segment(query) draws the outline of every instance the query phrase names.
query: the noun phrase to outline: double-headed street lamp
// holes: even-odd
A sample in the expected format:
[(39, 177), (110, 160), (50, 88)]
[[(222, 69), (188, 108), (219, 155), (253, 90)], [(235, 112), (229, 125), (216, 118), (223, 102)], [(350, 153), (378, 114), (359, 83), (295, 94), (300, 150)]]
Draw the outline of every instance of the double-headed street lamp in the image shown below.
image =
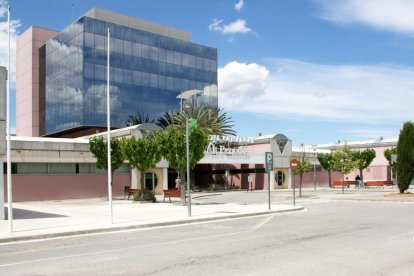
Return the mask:
[[(191, 201), (190, 180), (190, 168), (189, 147), (189, 117), (188, 112), (186, 112), (185, 116), (186, 124), (186, 165), (187, 175), (186, 179), (187, 183), (187, 194), (186, 192), (188, 199), (187, 203), (188, 209), (188, 216), (191, 216)], [(187, 111), (190, 109), (190, 104), (186, 101), (183, 106), (183, 99), (187, 100), (195, 95), (199, 95), (203, 93), (203, 91), (197, 90), (190, 90), (182, 92), (176, 97), (180, 100), (181, 112), (183, 112), (183, 108)]]
[[(187, 174), (186, 178), (187, 184), (187, 193), (188, 199), (187, 203), (188, 211), (188, 216), (191, 216), (191, 200), (190, 181), (190, 168), (189, 149), (189, 117), (187, 112), (185, 116), (186, 122), (186, 166)], [(190, 107), (191, 106), (187, 103), (185, 103), (184, 107), (187, 111)]]

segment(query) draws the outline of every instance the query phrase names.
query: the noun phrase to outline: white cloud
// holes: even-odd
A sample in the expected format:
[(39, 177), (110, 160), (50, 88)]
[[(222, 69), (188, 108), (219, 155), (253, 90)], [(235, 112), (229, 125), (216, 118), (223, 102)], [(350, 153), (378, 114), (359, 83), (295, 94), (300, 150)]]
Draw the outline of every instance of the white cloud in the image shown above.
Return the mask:
[(411, 13), (414, 9), (414, 1), (410, 0), (363, 0), (343, 0), (339, 1), (323, 0), (316, 0), (322, 9), (321, 18), (340, 24), (352, 24), (350, 23), (363, 24), (378, 29), (395, 32), (405, 33), (410, 35), (414, 35), (414, 18)]
[(220, 105), (230, 108), (236, 108), (240, 103), (244, 104), (250, 100), (250, 99), (259, 97), (265, 94), (265, 82), (270, 72), (264, 67), (254, 63), (250, 64), (240, 63), (234, 61), (229, 63), (223, 68), (218, 69), (219, 97), (224, 100), (220, 102)]
[(248, 33), (252, 32), (252, 30), (251, 29), (247, 27), (246, 21), (243, 19), (239, 19), (231, 23), (226, 25), (222, 24), (223, 20), (220, 20), (214, 19), (212, 24), (209, 25), (209, 29), (212, 30), (221, 32), (224, 34)]
[(0, 17), (4, 17), (7, 16), (7, 7), (6, 3), (2, 0), (1, 2), (0, 0)]
[[(0, 1), (0, 66), (8, 67), (8, 32), (7, 11), (7, 7), (4, 1)], [(15, 20), (11, 19), (10, 24), (10, 49), (11, 47), (10, 58), (11, 58), (10, 63), (11, 71), (10, 69), (11, 79), (11, 86), (14, 87), (15, 85), (15, 79), (16, 57), (16, 39), (18, 35), (18, 29), (21, 25), (20, 20)]]
[(351, 122), (369, 124), (398, 123), (414, 119), (414, 111), (412, 107), (414, 86), (414, 68), (402, 67), (387, 65), (325, 65), (308, 63), (296, 60), (277, 59), (271, 60), (272, 70), (256, 64), (254, 66), (232, 62), (219, 69), (219, 104), (227, 109), (242, 112), (271, 115), (277, 118), (287, 118), (303, 120), (315, 120), (339, 122)]
[(398, 129), (391, 130), (384, 128), (386, 129), (379, 129), (375, 128), (375, 129), (361, 128), (357, 128), (351, 129), (353, 128), (349, 129), (344, 129), (342, 132), (348, 135), (354, 135), (363, 139), (370, 139), (375, 138), (379, 139), (381, 137), (386, 138), (384, 139), (398, 137), (399, 133)]
[(234, 8), (238, 11), (240, 11), (244, 5), (244, 1), (243, 0), (239, 0), (238, 2), (234, 4)]

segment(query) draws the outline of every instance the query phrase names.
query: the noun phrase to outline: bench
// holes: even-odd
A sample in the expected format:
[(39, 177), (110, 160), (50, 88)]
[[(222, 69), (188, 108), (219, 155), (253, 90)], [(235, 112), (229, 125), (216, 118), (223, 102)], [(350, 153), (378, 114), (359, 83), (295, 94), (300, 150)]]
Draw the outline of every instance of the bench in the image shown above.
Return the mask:
[(124, 198), (127, 194), (128, 196), (128, 201), (130, 198), (130, 196), (134, 196), (133, 197), (138, 193), (140, 192), (140, 189), (133, 189), (128, 186), (125, 186), (124, 189)]
[(385, 186), (392, 186), (393, 184), (393, 182), (391, 181), (366, 181), (368, 182), (364, 182), (364, 184), (365, 188), (372, 187), (372, 186), (381, 187), (385, 188)]
[(163, 202), (164, 202), (166, 197), (168, 197), (171, 204), (171, 197), (181, 197), (181, 191), (178, 189), (169, 189), (167, 190), (163, 190), (164, 194)]
[(345, 186), (347, 187), (351, 185), (353, 185), (356, 183), (353, 181), (343, 181), (343, 182), (339, 180), (335, 181), (333, 181), (332, 184), (332, 188)]

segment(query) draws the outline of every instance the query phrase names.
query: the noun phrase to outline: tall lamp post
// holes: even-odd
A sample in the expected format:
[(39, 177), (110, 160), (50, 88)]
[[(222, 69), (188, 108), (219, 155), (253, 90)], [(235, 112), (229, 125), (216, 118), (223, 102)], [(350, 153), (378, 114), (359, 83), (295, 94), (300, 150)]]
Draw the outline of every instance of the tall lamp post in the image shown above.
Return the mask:
[[(190, 180), (190, 168), (189, 149), (189, 117), (187, 113), (186, 113), (185, 119), (186, 117), (186, 168), (187, 174), (186, 178), (187, 184), (187, 193), (188, 199), (187, 203), (188, 211), (188, 216), (191, 217), (191, 199)], [(186, 111), (187, 110), (191, 107), (190, 106), (188, 103), (185, 103), (184, 107)]]
[(11, 135), (10, 130), (11, 132), (10, 125), (10, 78), (11, 74), (10, 73), (11, 69), (10, 64), (10, 6), (8, 6), (8, 57), (7, 80), (7, 87), (6, 98), (7, 96), (6, 105), (6, 111), (7, 109), (6, 118), (7, 140), (6, 146), (7, 148), (7, 176), (8, 198), (8, 211), (9, 231), (13, 233), (13, 209), (12, 205), (13, 201), (12, 196), (12, 190), (11, 167)]
[(112, 225), (113, 221), (112, 197), (112, 179), (111, 170), (112, 172), (111, 163), (111, 148), (110, 125), (110, 42), (111, 32), (109, 28), (107, 30), (108, 39), (107, 50), (107, 152), (108, 182), (108, 198), (109, 204), (110, 222)]
[[(190, 180), (190, 170), (189, 149), (189, 117), (187, 112), (186, 111), (186, 117), (185, 115), (186, 123), (186, 155), (187, 185), (187, 193), (188, 199), (187, 203), (188, 209), (188, 216), (191, 216), (191, 201)], [(183, 106), (183, 99), (187, 100), (195, 95), (199, 95), (203, 93), (203, 91), (199, 90), (188, 90), (186, 91), (182, 91), (176, 98), (180, 99), (181, 112), (183, 112), (183, 108), (188, 111), (190, 107), (189, 103), (186, 101)]]
[(313, 161), (314, 173), (313, 177), (314, 183), (314, 191), (316, 191), (316, 146), (318, 145), (312, 145), (313, 149)]

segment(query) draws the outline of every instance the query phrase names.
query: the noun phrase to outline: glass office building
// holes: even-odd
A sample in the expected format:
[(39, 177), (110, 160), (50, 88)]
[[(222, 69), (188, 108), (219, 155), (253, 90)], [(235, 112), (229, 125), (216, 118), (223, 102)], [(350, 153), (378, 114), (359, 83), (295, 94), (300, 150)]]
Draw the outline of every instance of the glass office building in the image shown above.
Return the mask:
[(45, 123), (41, 134), (49, 135), (74, 129), (106, 126), (107, 53), (107, 29), (111, 30), (110, 49), (110, 83), (111, 127), (124, 127), (129, 117), (138, 113), (156, 119), (166, 112), (180, 110), (180, 93), (190, 90), (200, 90), (195, 99), (199, 104), (214, 106), (218, 105), (217, 88), (217, 49), (192, 43), (187, 32), (94, 8), (48, 41), (44, 46), (45, 82)]

